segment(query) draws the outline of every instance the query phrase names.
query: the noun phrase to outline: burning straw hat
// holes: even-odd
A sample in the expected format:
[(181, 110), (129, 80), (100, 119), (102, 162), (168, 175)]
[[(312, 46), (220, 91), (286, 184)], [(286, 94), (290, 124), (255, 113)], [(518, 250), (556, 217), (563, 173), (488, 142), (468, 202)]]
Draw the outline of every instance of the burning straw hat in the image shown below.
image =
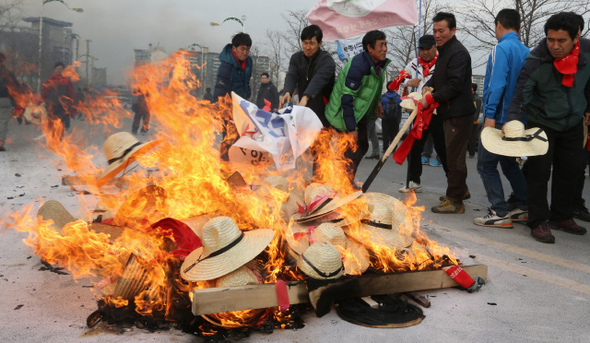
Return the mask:
[(187, 256), (181, 268), (181, 275), (185, 280), (192, 281), (200, 281), (211, 280), (227, 274), (242, 266), (262, 252), (270, 243), (274, 236), (274, 232), (269, 229), (260, 229), (244, 232), (242, 232), (231, 218), (227, 217), (217, 217), (212, 219), (203, 227), (203, 231), (201, 239), (203, 246), (197, 249)]
[(502, 133), (502, 130), (489, 127), (484, 128), (481, 133), (481, 140), (484, 148), (492, 153), (503, 156), (516, 157), (543, 155), (547, 153), (549, 144), (546, 133), (541, 128), (532, 128), (525, 131), (523, 122), (517, 120), (513, 120), (506, 123), (504, 127), (505, 134)]
[(346, 275), (361, 274), (368, 269), (370, 263), (368, 251), (361, 245), (346, 237), (345, 233), (340, 226), (332, 223), (323, 223), (313, 230), (312, 235), (312, 240), (318, 242), (329, 242), (340, 251), (341, 251), (344, 257), (343, 263)]
[(108, 162), (108, 166), (106, 170), (96, 183), (97, 187), (101, 187), (136, 160), (140, 156), (144, 154), (158, 144), (162, 142), (162, 140), (156, 140), (145, 143), (141, 143), (137, 138), (130, 133), (126, 132), (120, 132), (112, 135), (107, 138), (103, 146), (105, 156)]
[(384, 204), (390, 208), (393, 214), (392, 225), (399, 227), (404, 223), (407, 211), (406, 205), (398, 199), (390, 195), (381, 193), (373, 192), (364, 193), (368, 203), (375, 202)]
[(311, 232), (315, 227), (312, 226), (310, 227), (293, 223), (289, 223), (291, 224), (287, 229), (283, 237), (284, 237), (287, 247), (287, 251), (288, 255), (292, 260), (296, 261), (305, 251), (310, 245), (310, 238)]
[(344, 271), (344, 267), (342, 262), (341, 255), (337, 248), (327, 242), (319, 242), (311, 245), (300, 257), (297, 264), (298, 268), (306, 275), (314, 279), (321, 280), (336, 279), (342, 276)]
[(322, 185), (317, 183), (312, 183), (306, 188), (304, 196), (305, 204), (306, 202), (307, 215), (303, 216), (297, 216), (296, 221), (303, 222), (314, 220), (335, 210), (353, 201), (362, 195), (361, 191), (356, 192), (344, 198), (340, 198), (332, 188), (326, 185)]
[(42, 105), (32, 105), (32, 104), (28, 106), (27, 107), (24, 112), (23, 115), (26, 121), (36, 125), (40, 125), (47, 117), (47, 113), (45, 107)]
[(390, 207), (383, 203), (377, 202), (370, 202), (369, 206), (371, 213), (368, 219), (363, 220), (363, 230), (371, 236), (370, 240), (375, 243), (384, 245), (390, 248), (405, 248), (411, 246), (414, 240), (412, 237), (407, 236), (400, 234), (399, 223), (394, 221), (393, 213)]
[(49, 200), (42, 205), (39, 209), (37, 215), (39, 222), (42, 220), (52, 220), (54, 223), (50, 225), (57, 231), (60, 232), (68, 223), (75, 222), (77, 219), (67, 211), (63, 205), (59, 202), (55, 200)]

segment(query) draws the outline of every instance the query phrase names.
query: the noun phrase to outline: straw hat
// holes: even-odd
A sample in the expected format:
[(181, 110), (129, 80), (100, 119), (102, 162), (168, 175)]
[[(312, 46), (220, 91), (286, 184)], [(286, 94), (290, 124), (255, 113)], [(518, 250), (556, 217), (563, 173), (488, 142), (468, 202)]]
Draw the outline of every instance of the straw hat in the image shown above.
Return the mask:
[(390, 208), (393, 214), (392, 223), (395, 227), (399, 227), (405, 220), (405, 218), (407, 211), (406, 205), (398, 199), (390, 195), (381, 193), (369, 192), (364, 194), (369, 204), (370, 203), (379, 203), (384, 204)]
[(215, 287), (230, 287), (251, 285), (262, 284), (263, 280), (259, 269), (258, 269), (256, 264), (249, 262), (247, 265), (243, 266), (232, 272), (228, 274), (217, 279)]
[(283, 236), (286, 242), (287, 246), (287, 251), (288, 255), (292, 260), (296, 261), (305, 251), (310, 245), (310, 233), (315, 227), (311, 226), (311, 227), (290, 223), (292, 224), (288, 227)]
[(39, 223), (43, 220), (52, 220), (54, 223), (50, 225), (57, 231), (60, 232), (68, 223), (75, 222), (77, 219), (69, 213), (61, 203), (55, 200), (49, 200), (42, 205), (39, 209), (37, 215)]
[(525, 131), (523, 122), (517, 120), (513, 120), (506, 123), (504, 127), (504, 135), (500, 129), (488, 127), (484, 128), (481, 133), (481, 140), (485, 149), (492, 153), (503, 156), (516, 157), (543, 155), (547, 153), (549, 144), (546, 133), (541, 128), (532, 128)]
[(343, 275), (344, 269), (340, 253), (336, 247), (327, 242), (319, 242), (311, 245), (300, 257), (297, 264), (298, 268), (306, 275), (311, 278), (320, 280), (337, 279)]
[(185, 280), (192, 281), (200, 281), (211, 280), (227, 274), (242, 266), (262, 252), (270, 243), (274, 236), (274, 232), (269, 229), (261, 229), (244, 232), (240, 230), (232, 219), (228, 217), (217, 217), (212, 219), (203, 227), (202, 240), (203, 247), (197, 249), (187, 256), (181, 268), (181, 275)]
[(349, 275), (354, 274), (362, 274), (370, 266), (369, 255), (366, 249), (361, 245), (347, 238), (341, 227), (332, 223), (323, 223), (313, 230), (311, 235), (314, 242), (328, 242), (338, 249), (344, 257), (345, 274)]
[(103, 146), (103, 151), (108, 162), (108, 166), (102, 176), (98, 178), (96, 185), (97, 187), (101, 187), (136, 160), (140, 156), (144, 154), (158, 144), (162, 142), (162, 140), (156, 140), (145, 143), (141, 143), (133, 134), (126, 132), (120, 132), (112, 135), (107, 138)]
[(420, 101), (422, 98), (422, 94), (418, 92), (413, 92), (404, 97), (403, 97), (401, 102), (400, 103), (400, 107), (408, 109), (413, 110), (417, 107), (415, 101)]
[(399, 223), (394, 223), (393, 218), (393, 213), (390, 207), (383, 203), (377, 202), (370, 202), (369, 206), (371, 213), (368, 219), (363, 222), (363, 230), (372, 236), (370, 240), (373, 242), (392, 248), (405, 248), (411, 246), (414, 240), (412, 237), (401, 235), (399, 228)]
[(30, 104), (25, 110), (23, 114), (23, 116), (27, 122), (33, 123), (34, 124), (39, 125), (43, 122), (42, 121), (47, 119), (47, 113), (45, 107), (42, 105), (36, 105)]
[(291, 191), (288, 198), (283, 204), (281, 208), (283, 214), (284, 214), (286, 221), (290, 218), (295, 215), (299, 215), (300, 216), (305, 214), (305, 203), (302, 196), (297, 191)]
[(343, 206), (356, 199), (362, 195), (362, 191), (356, 192), (344, 198), (340, 198), (332, 188), (328, 186), (316, 183), (312, 183), (306, 188), (304, 198), (307, 209), (307, 215), (303, 216), (296, 216), (295, 220), (299, 222), (304, 222), (314, 220)]

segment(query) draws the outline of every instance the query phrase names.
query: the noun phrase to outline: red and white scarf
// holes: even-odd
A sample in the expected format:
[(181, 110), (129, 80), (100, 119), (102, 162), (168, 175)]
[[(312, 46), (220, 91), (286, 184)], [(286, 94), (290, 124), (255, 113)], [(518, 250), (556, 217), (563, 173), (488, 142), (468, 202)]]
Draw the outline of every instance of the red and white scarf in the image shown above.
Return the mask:
[(562, 85), (568, 87), (572, 87), (574, 82), (574, 76), (577, 71), (577, 66), (579, 57), (580, 47), (580, 42), (578, 41), (574, 46), (571, 52), (567, 56), (555, 60), (554, 65), (559, 72), (559, 73), (563, 74)]

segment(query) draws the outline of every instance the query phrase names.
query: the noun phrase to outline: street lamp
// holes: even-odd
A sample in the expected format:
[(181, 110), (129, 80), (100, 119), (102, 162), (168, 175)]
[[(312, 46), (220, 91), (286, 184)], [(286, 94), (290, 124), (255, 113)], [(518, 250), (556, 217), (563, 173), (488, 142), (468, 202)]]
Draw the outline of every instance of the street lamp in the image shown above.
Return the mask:
[[(68, 38), (71, 38), (70, 43), (70, 49), (74, 39), (76, 39), (77, 42), (79, 42), (80, 37), (78, 34), (72, 33), (64, 37), (64, 45), (68, 43), (67, 42)], [(63, 53), (64, 64), (65, 63), (66, 58), (66, 53), (64, 48)], [(75, 59), (72, 51), (72, 59), (75, 60)]]
[(231, 20), (236, 21), (241, 24), (243, 34), (245, 31), (245, 25), (246, 17), (244, 14), (241, 18), (233, 17), (228, 17), (224, 19), (221, 23), (210, 22), (210, 25), (213, 26), (219, 26), (226, 22), (226, 21)]
[(39, 35), (39, 49), (38, 68), (38, 72), (37, 93), (39, 94), (41, 90), (41, 77), (42, 49), (42, 45), (43, 39), (42, 41), (43, 17), (43, 8), (45, 4), (52, 2), (59, 2), (66, 6), (70, 10), (80, 13), (84, 11), (82, 8), (71, 8), (62, 0), (43, 0), (41, 6), (40, 22)]

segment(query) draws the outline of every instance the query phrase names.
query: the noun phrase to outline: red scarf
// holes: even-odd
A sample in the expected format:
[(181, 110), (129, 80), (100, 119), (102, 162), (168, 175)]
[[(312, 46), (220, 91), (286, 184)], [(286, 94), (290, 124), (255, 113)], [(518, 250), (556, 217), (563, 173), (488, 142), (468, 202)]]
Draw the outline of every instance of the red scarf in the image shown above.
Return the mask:
[(559, 73), (563, 74), (562, 85), (568, 87), (572, 87), (574, 82), (574, 75), (577, 71), (577, 67), (580, 49), (579, 50), (580, 45), (579, 40), (572, 50), (570, 54), (562, 58), (557, 59), (554, 61), (554, 65)]
[(242, 68), (244, 71), (246, 68), (247, 59), (243, 61), (240, 61), (232, 49), (232, 53), (234, 57), (238, 63)]
[(432, 68), (436, 62), (438, 55), (439, 54), (437, 54), (434, 59), (429, 62), (424, 62), (420, 56), (419, 57), (419, 62), (420, 64), (423, 68), (423, 74), (422, 72), (423, 77), (424, 77), (428, 76), (430, 72), (430, 68)]
[(416, 139), (421, 140), (423, 131), (427, 129), (433, 114), (433, 111), (438, 107), (438, 103), (435, 103), (425, 110), (422, 110), (422, 104), (418, 103), (417, 115), (412, 129), (409, 134), (398, 148), (394, 154), (393, 157), (397, 164), (402, 165), (408, 154), (409, 154), (413, 144)]

